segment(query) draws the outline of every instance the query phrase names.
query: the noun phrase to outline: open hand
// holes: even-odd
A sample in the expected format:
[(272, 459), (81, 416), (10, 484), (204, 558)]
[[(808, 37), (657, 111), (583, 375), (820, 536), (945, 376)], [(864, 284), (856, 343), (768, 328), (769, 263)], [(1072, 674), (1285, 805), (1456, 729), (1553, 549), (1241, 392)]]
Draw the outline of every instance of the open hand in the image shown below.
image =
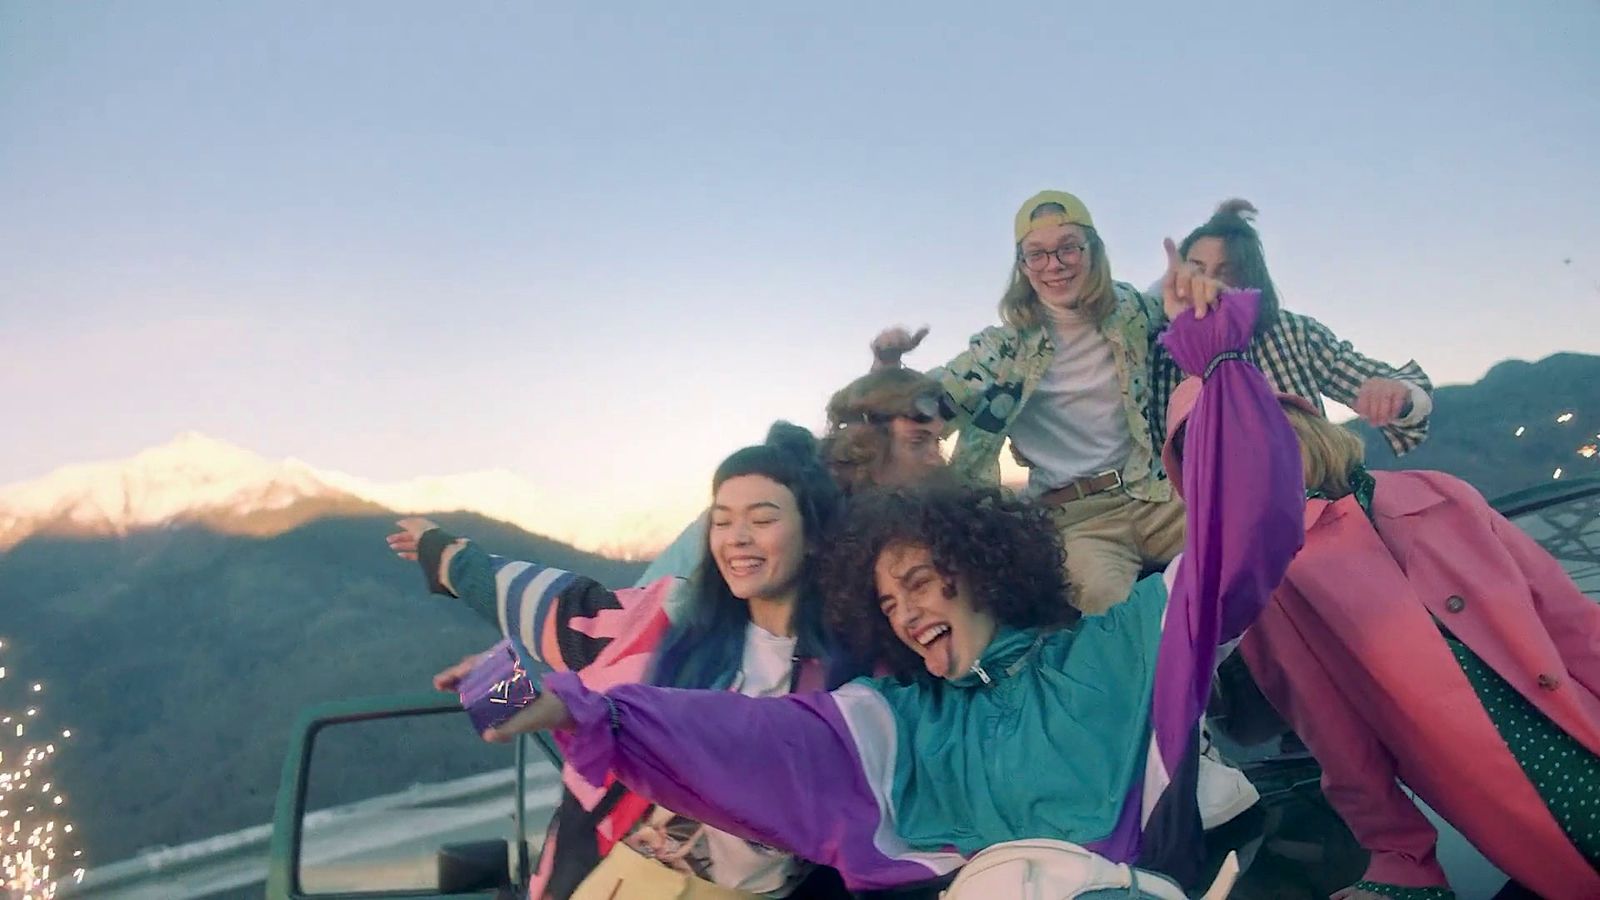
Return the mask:
[(1164, 309), (1169, 321), (1175, 320), (1184, 310), (1193, 309), (1197, 319), (1203, 319), (1217, 304), (1220, 293), (1227, 287), (1221, 282), (1204, 274), (1197, 265), (1182, 260), (1172, 239), (1166, 238), (1164, 242), (1168, 265), (1162, 284)]
[(486, 730), (481, 734), (484, 740), (495, 743), (509, 742), (518, 734), (571, 727), (574, 723), (564, 702), (556, 694), (544, 692), (529, 705), (498, 726)]
[(1360, 417), (1373, 427), (1382, 427), (1391, 424), (1400, 418), (1411, 395), (1406, 383), (1394, 379), (1374, 377), (1366, 380), (1359, 388), (1353, 408)]
[(926, 325), (912, 333), (902, 326), (896, 326), (885, 330), (875, 337), (871, 343), (874, 360), (874, 368), (895, 367), (900, 365), (901, 358), (904, 354), (914, 350), (929, 333), (929, 329)]
[(397, 522), (397, 526), (403, 530), (388, 536), (386, 540), (392, 552), (402, 559), (414, 561), (418, 558), (417, 553), (418, 543), (422, 534), (439, 526), (430, 520), (420, 517), (408, 517)]

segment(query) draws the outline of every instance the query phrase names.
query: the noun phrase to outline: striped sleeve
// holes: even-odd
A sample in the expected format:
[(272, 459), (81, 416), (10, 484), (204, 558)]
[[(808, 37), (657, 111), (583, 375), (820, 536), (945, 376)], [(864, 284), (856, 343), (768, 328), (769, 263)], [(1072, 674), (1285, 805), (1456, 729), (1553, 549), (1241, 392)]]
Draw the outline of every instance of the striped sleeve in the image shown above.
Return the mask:
[(612, 591), (590, 578), (539, 563), (509, 559), (485, 553), (475, 542), (465, 541), (448, 561), (450, 591), (499, 628), (529, 672), (584, 670), (604, 655), (614, 657), (624, 648), (611, 646), (619, 639), (644, 645), (659, 638), (665, 627), (663, 601), (677, 581), (668, 577), (642, 587)]
[(806, 693), (774, 698), (750, 698), (733, 692), (682, 690), (635, 684), (614, 686), (601, 695), (570, 674), (546, 676), (543, 687), (562, 698), (575, 725), (559, 735), (569, 762), (580, 775), (598, 785), (609, 772), (645, 798), (723, 831), (779, 848), (838, 870), (851, 890), (869, 890), (924, 881), (952, 872), (966, 861), (958, 853), (913, 850), (899, 834), (891, 799), (895, 773), (898, 733), (894, 713), (881, 694), (864, 682), (852, 682), (830, 693)]
[[(1284, 318), (1303, 332), (1306, 344), (1316, 365), (1315, 375), (1320, 393), (1346, 406), (1353, 406), (1362, 384), (1370, 378), (1387, 378), (1415, 385), (1431, 396), (1433, 392), (1432, 382), (1414, 359), (1398, 368), (1364, 355), (1357, 351), (1349, 341), (1341, 340), (1325, 325), (1310, 317), (1284, 313)], [(1402, 455), (1421, 443), (1428, 434), (1428, 418), (1408, 425), (1389, 425), (1379, 430), (1397, 455)]]

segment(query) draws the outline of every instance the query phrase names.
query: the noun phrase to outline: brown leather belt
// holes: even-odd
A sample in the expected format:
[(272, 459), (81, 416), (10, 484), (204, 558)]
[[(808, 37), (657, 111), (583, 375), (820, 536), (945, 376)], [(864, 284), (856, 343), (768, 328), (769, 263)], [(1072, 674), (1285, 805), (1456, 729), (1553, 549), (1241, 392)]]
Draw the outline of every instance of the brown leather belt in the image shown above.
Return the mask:
[(1094, 475), (1086, 476), (1061, 487), (1045, 492), (1038, 497), (1040, 502), (1047, 505), (1058, 506), (1121, 487), (1124, 484), (1119, 470), (1110, 470)]

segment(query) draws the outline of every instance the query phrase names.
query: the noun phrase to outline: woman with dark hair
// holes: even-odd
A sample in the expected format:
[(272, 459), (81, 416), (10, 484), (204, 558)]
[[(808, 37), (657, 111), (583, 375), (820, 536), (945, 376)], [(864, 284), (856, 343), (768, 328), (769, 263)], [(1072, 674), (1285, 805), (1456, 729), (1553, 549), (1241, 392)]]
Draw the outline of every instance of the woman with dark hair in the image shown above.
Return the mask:
[(1252, 295), (1241, 293), (1201, 321), (1186, 313), (1164, 339), (1187, 370), (1207, 375), (1189, 437), (1189, 525), (1185, 553), (1164, 573), (1146, 577), (1104, 615), (1080, 617), (1064, 605), (1061, 551), (1048, 515), (990, 488), (944, 482), (853, 500), (827, 562), (830, 610), (861, 649), (887, 657), (895, 675), (855, 681), (833, 691), (767, 699), (626, 685), (600, 692), (561, 672), (544, 679), (545, 694), (490, 735), (553, 727), (579, 773), (598, 781), (611, 772), (644, 794), (728, 830), (834, 866), (858, 890), (914, 883), (967, 866), (947, 897), (1022, 896), (995, 883), (1013, 875), (1075, 889), (1119, 888), (1120, 896), (1182, 898), (1177, 884), (1199, 878), (1200, 824), (1195, 798), (1196, 730), (1218, 645), (1239, 635), (1259, 611), (1300, 543), (1301, 475), (1289, 428), (1267, 384), (1242, 357), (1254, 320)]
[[(665, 687), (707, 689), (758, 698), (835, 687), (853, 674), (825, 626), (814, 557), (839, 508), (839, 491), (817, 460), (815, 438), (799, 427), (778, 422), (764, 444), (740, 449), (722, 462), (713, 477), (709, 535), (696, 576), (686, 581), (668, 577), (636, 589), (610, 591), (588, 578), (548, 567), (492, 557), (474, 543), (449, 535), (427, 520), (408, 518), (388, 541), (398, 555), (419, 561), (432, 591), (458, 597), (504, 631), (523, 669), (531, 673), (572, 672), (594, 690), (643, 680)], [(669, 883), (683, 897), (786, 897), (797, 890), (812, 868), (785, 852), (755, 844), (679, 815), (684, 809), (653, 806), (608, 777), (588, 783), (569, 767), (563, 774), (568, 790), (551, 824), (530, 897), (566, 898), (595, 878), (627, 884), (648, 894)], [(475, 654), (435, 678), (436, 687), (453, 691), (481, 658)], [(805, 896), (828, 896), (820, 876), (805, 885)]]
[[(1185, 237), (1178, 248), (1182, 258), (1205, 274), (1232, 287), (1260, 290), (1263, 309), (1251, 347), (1252, 358), (1276, 390), (1302, 397), (1323, 413), (1323, 396), (1350, 407), (1368, 423), (1379, 429), (1396, 454), (1404, 454), (1425, 440), (1432, 406), (1430, 379), (1414, 360), (1398, 368), (1361, 354), (1316, 319), (1282, 309), (1267, 266), (1260, 236), (1253, 223), (1256, 208), (1246, 200), (1234, 199), (1222, 203), (1212, 217)], [(1158, 358), (1158, 396), (1167, 397), (1183, 375), (1169, 358)]]
[[(845, 496), (876, 486), (911, 484), (946, 466), (940, 446), (946, 417), (939, 404), (940, 386), (926, 375), (905, 369), (881, 369), (856, 379), (833, 394), (826, 408), (827, 431), (818, 448), (820, 459)], [(666, 576), (688, 576), (698, 563), (707, 536), (708, 514), (702, 514), (690, 523), (648, 566), (639, 583), (644, 584)]]
[[(1240, 643), (1239, 654), (1273, 706), (1283, 714), (1322, 766), (1323, 794), (1371, 856), (1364, 879), (1334, 895), (1339, 900), (1447, 900), (1453, 896), (1435, 852), (1438, 832), (1399, 785), (1409, 788), (1514, 880), (1550, 900), (1600, 897), (1600, 606), (1582, 594), (1554, 557), (1497, 512), (1469, 485), (1444, 473), (1424, 471), (1367, 472), (1360, 438), (1323, 418), (1302, 396), (1280, 393), (1301, 453), (1306, 485), (1305, 544), (1259, 619)], [(1173, 472), (1183, 471), (1185, 414), (1198, 386), (1186, 381), (1172, 397), (1167, 456)]]

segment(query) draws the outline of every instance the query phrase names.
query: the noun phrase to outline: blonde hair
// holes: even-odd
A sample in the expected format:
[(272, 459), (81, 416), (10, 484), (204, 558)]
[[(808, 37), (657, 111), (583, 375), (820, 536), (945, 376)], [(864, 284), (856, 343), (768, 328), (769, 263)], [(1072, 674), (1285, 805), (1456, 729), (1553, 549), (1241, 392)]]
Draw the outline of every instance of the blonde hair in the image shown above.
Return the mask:
[[(1095, 228), (1080, 225), (1086, 236), (1086, 251), (1090, 262), (1080, 307), (1098, 324), (1104, 321), (1116, 304), (1110, 264), (1102, 241)], [(1011, 273), (1011, 280), (999, 303), (999, 314), (1003, 323), (1019, 330), (1042, 326), (1045, 321), (1042, 305), (1035, 290), (1029, 281), (1021, 257), (1021, 245), (1019, 241)], [(1046, 214), (1050, 211), (1046, 208), (1057, 204), (1045, 204), (1039, 208)]]
[(1330, 422), (1324, 417), (1308, 412), (1302, 408), (1285, 403), (1283, 407), (1300, 445), (1306, 487), (1308, 491), (1319, 492), (1331, 500), (1339, 499), (1351, 493), (1349, 474), (1352, 468), (1364, 460), (1364, 444), (1358, 436), (1348, 429)]

